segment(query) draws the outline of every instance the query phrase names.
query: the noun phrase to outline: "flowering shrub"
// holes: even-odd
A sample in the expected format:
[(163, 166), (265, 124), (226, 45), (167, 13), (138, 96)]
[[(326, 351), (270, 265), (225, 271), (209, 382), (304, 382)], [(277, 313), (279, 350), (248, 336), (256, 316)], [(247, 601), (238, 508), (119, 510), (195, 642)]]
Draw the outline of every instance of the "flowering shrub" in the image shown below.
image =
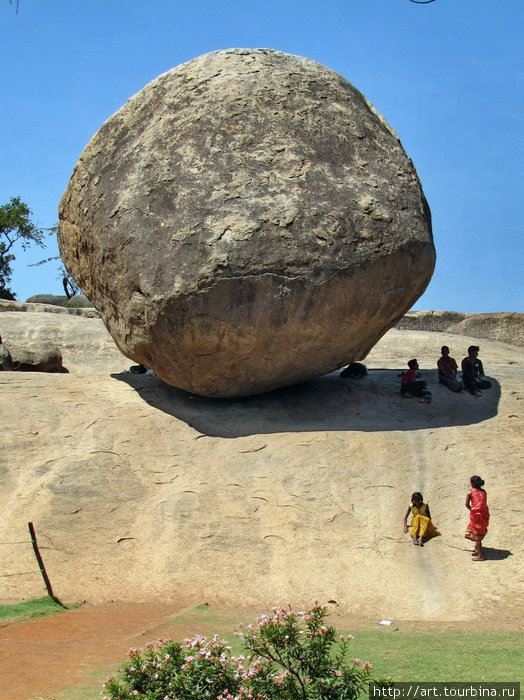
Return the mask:
[(184, 643), (169, 641), (162, 641), (147, 644), (145, 649), (132, 649), (128, 652), (129, 660), (123, 664), (123, 669), (118, 679), (114, 676), (107, 679), (104, 685), (105, 698), (122, 699), (141, 698), (167, 700), (173, 698), (201, 700), (224, 698), (232, 700), (235, 696), (228, 694), (228, 688), (235, 692), (240, 689), (239, 664), (231, 655), (229, 647), (215, 636), (211, 641), (198, 635), (191, 639), (185, 639)]
[(104, 685), (105, 700), (141, 698), (151, 700), (351, 700), (366, 690), (371, 679), (372, 665), (357, 659), (346, 659), (352, 635), (336, 637), (335, 628), (324, 625), (328, 608), (316, 603), (307, 612), (294, 612), (290, 606), (274, 608), (272, 615), (263, 615), (256, 620), (256, 625), (240, 626), (235, 632), (243, 641), (247, 656), (234, 657), (226, 643), (215, 636), (211, 641), (198, 635), (183, 642), (165, 641), (147, 645), (145, 650), (132, 648), (119, 676), (111, 676)]

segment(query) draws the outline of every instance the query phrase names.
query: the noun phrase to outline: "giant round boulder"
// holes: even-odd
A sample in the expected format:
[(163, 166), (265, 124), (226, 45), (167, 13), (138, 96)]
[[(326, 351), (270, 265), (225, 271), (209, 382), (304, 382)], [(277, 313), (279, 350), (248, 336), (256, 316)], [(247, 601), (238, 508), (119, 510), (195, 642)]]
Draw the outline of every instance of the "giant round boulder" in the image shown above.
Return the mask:
[(424, 291), (432, 275), (435, 259), (429, 210), (415, 169), (394, 132), (359, 91), (335, 72), (311, 60), (271, 50), (230, 49), (204, 55), (163, 74), (133, 97), (99, 129), (80, 157), (60, 205), (58, 239), (64, 264), (100, 313), (119, 349), (133, 361), (151, 368), (169, 384), (205, 396), (227, 397), (254, 394), (317, 376), (363, 358), (384, 333), (400, 319)]

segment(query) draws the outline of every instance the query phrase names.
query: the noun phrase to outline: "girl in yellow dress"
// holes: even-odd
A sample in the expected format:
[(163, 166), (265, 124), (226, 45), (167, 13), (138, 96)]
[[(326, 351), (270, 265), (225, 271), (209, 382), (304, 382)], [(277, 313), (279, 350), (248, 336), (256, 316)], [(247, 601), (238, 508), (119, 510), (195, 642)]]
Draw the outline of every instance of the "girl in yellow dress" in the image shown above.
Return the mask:
[(433, 525), (428, 504), (423, 502), (422, 493), (416, 492), (411, 495), (412, 506), (409, 506), (404, 517), (404, 532), (407, 533), (409, 529), (407, 523), (410, 512), (412, 515), (411, 528), (410, 533), (414, 545), (420, 546), (424, 546), (424, 541), (435, 536), (440, 535), (440, 533)]

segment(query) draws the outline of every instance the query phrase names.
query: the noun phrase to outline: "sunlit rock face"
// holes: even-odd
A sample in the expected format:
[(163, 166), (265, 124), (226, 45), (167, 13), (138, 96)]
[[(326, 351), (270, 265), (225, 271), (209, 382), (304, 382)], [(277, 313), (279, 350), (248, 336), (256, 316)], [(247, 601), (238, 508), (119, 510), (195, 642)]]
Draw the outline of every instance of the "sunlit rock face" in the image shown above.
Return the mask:
[(133, 361), (150, 367), (167, 383), (200, 395), (224, 397), (253, 394), (311, 378), (363, 357), (424, 291), (431, 277), (435, 260), (429, 210), (415, 170), (392, 129), (353, 86), (334, 72), (310, 60), (270, 50), (231, 49), (201, 56), (158, 77), (130, 100), (102, 126), (81, 155), (60, 205), (59, 244), (65, 265), (101, 314), (119, 349)]

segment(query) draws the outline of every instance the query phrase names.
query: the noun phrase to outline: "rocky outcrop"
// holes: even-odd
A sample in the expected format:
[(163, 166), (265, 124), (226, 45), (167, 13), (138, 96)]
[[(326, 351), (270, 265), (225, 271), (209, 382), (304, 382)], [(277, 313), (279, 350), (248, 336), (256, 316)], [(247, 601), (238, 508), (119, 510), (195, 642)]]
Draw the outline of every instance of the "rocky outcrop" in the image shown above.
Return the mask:
[(48, 304), (52, 305), (61, 306), (69, 301), (66, 295), (39, 294), (29, 297), (26, 301), (28, 303), (33, 303)]
[(51, 304), (22, 302), (14, 301), (0, 300), (0, 312), (20, 312), (39, 313), (41, 312), (55, 314), (64, 314), (76, 316), (82, 316), (86, 318), (99, 318), (99, 313), (93, 308), (69, 307), (58, 306)]
[(12, 343), (8, 346), (12, 356), (13, 367), (13, 371), (17, 371), (26, 372), (30, 371), (41, 372), (63, 372), (62, 355), (60, 349), (55, 345), (37, 340), (27, 340), (22, 343)]
[(429, 284), (435, 261), (429, 210), (413, 166), (392, 129), (357, 90), (342, 77), (312, 61), (274, 51), (234, 49), (205, 55), (166, 73), (148, 85), (102, 126), (80, 157), (60, 206), (59, 245), (66, 267), (97, 308), (120, 350), (134, 362), (150, 367), (166, 382), (204, 396), (231, 396), (255, 393), (314, 377), (364, 357), (381, 336), (402, 317)]
[(396, 328), (406, 330), (424, 330), (438, 332), (445, 332), (477, 338), (485, 338), (524, 347), (524, 314), (511, 312), (468, 314), (445, 311), (414, 311), (407, 314), (397, 323)]
[[(38, 304), (29, 305), (18, 302), (11, 302), (7, 309), (4, 304), (0, 304), (0, 325), (4, 345), (8, 348), (35, 343), (55, 345), (60, 348), (64, 364), (70, 372), (83, 373), (86, 368), (86, 357), (90, 371), (106, 374), (110, 372), (120, 372), (129, 368), (129, 361), (120, 352), (104, 326), (97, 312), (93, 309), (89, 311), (81, 309), (64, 309)], [(56, 313), (48, 313), (51, 308), (55, 309)], [(83, 313), (68, 313), (69, 310)]]

